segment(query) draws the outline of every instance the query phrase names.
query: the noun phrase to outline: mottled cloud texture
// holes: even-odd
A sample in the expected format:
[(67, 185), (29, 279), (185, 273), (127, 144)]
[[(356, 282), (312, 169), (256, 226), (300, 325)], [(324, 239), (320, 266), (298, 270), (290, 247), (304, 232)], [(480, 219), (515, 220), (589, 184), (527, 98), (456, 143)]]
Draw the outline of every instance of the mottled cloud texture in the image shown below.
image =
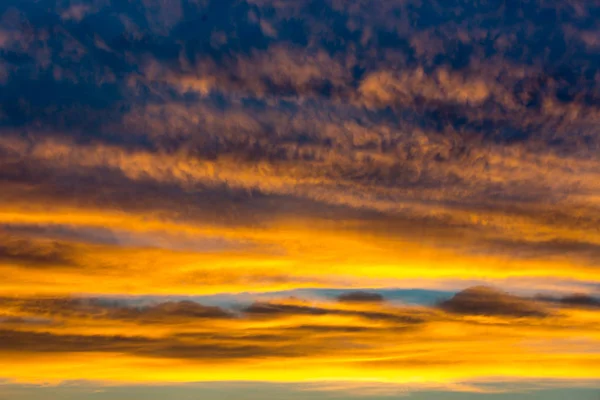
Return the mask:
[[(554, 382), (563, 387), (597, 379), (600, 368), (600, 266), (600, 34), (598, 1), (240, 0), (3, 0), (0, 5), (0, 372), (0, 379), (28, 383), (83, 381), (162, 384), (207, 381), (303, 382), (352, 392), (360, 384), (483, 391), (482, 382)], [(394, 288), (451, 291), (433, 305), (406, 305), (381, 295)], [(346, 290), (330, 299), (268, 294), (299, 290)], [(197, 297), (218, 293), (240, 300), (235, 304), (202, 304)], [(140, 295), (154, 299), (151, 303), (135, 304)]]

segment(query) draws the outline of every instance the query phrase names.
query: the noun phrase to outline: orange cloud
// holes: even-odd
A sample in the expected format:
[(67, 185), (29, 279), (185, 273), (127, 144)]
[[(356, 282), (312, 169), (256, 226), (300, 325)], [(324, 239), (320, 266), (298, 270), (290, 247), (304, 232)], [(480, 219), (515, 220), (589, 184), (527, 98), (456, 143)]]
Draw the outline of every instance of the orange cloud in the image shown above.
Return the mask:
[[(547, 302), (548, 315), (503, 313), (482, 317), (476, 309), (461, 309), (460, 314), (446, 313), (436, 308), (394, 306), (381, 303), (308, 303), (298, 299), (279, 300), (266, 304), (254, 304), (234, 314), (190, 302), (168, 303), (139, 307), (129, 306), (118, 301), (57, 298), (3, 298), (0, 302), (0, 312), (11, 317), (0, 320), (0, 351), (11, 364), (7, 378), (24, 382), (59, 381), (67, 378), (124, 382), (175, 382), (223, 380), (239, 380), (252, 369), (250, 380), (262, 376), (273, 382), (302, 382), (314, 379), (315, 374), (332, 383), (354, 379), (392, 384), (441, 385), (455, 388), (464, 383), (498, 379), (559, 379), (576, 382), (593, 378), (598, 365), (597, 349), (600, 338), (594, 326), (600, 315), (597, 310), (588, 310), (585, 319), (578, 309), (562, 308)], [(276, 372), (282, 361), (287, 365), (285, 373)], [(45, 324), (30, 323), (36, 318), (48, 320)], [(512, 296), (511, 303), (528, 300)]]

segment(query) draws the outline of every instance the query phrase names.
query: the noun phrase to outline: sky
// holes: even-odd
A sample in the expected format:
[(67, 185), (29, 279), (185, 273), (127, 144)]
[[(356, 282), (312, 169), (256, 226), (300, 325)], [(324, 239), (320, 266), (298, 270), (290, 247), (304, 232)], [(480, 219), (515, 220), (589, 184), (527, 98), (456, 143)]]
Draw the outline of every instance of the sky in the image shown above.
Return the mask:
[(388, 399), (402, 397), (416, 400), (599, 399), (600, 390), (600, 0), (4, 0), (0, 2), (0, 400), (243, 399)]

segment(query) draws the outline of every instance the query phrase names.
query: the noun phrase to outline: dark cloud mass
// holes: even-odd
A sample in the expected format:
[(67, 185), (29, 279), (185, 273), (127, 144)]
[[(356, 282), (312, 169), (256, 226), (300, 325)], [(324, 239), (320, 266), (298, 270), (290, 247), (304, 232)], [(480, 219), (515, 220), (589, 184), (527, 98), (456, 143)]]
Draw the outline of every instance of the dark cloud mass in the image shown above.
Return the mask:
[(583, 294), (572, 294), (574, 295), (567, 296), (560, 298), (560, 302), (566, 305), (581, 306), (585, 306), (600, 307), (600, 299), (594, 297), (589, 295)]
[(591, 295), (587, 294), (580, 293), (577, 293), (566, 296), (560, 297), (543, 296), (543, 295), (536, 296), (537, 300), (544, 301), (553, 303), (568, 307), (600, 307), (600, 299)]
[(364, 302), (369, 303), (376, 303), (384, 301), (384, 297), (380, 294), (367, 292), (356, 291), (354, 292), (350, 292), (342, 294), (338, 296), (338, 300), (342, 302), (356, 302), (360, 303)]
[(489, 287), (481, 286), (466, 289), (458, 293), (450, 299), (440, 303), (440, 308), (451, 313), (479, 315), (493, 315), (519, 317), (543, 317), (548, 315), (548, 312), (541, 306), (537, 304), (532, 300), (509, 294)]
[(52, 240), (34, 240), (4, 233), (0, 229), (0, 262), (33, 268), (68, 267), (73, 265), (70, 256), (71, 250), (69, 246)]

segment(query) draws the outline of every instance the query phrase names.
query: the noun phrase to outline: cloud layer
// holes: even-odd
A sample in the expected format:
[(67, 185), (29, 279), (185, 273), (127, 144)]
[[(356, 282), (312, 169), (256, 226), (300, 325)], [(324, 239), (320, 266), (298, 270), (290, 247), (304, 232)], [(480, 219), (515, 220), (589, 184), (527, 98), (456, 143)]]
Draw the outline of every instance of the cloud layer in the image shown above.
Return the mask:
[[(80, 379), (167, 382), (253, 380), (312, 381), (326, 375), (335, 380), (362, 378), (382, 382), (442, 385), (450, 390), (487, 377), (586, 380), (598, 367), (598, 336), (591, 327), (598, 322), (600, 194), (600, 91), (598, 1), (499, 1), (339, 0), (123, 0), (53, 1), (6, 0), (0, 6), (0, 275), (0, 352), (9, 356), (13, 372), (0, 377), (28, 382)], [(378, 290), (425, 288), (455, 292), (432, 307), (413, 307), (386, 300)], [(347, 291), (332, 299), (265, 299), (265, 293), (315, 288)], [(233, 308), (163, 298), (216, 294), (252, 300)], [(131, 295), (159, 296), (163, 301), (136, 307), (127, 302)], [(290, 366), (285, 378), (280, 362)]]
[[(427, 378), (420, 383), (425, 385), (437, 376), (437, 383), (450, 386), (460, 382), (477, 387), (477, 382), (498, 377), (513, 378), (516, 370), (521, 378), (577, 380), (593, 379), (597, 364), (599, 310), (581, 305), (564, 307), (560, 302), (509, 295), (488, 287), (472, 287), (435, 306), (397, 306), (380, 302), (317, 302), (294, 298), (279, 298), (230, 309), (202, 305), (193, 301), (159, 301), (145, 305), (135, 305), (123, 299), (95, 298), (0, 298), (0, 354), (16, 368), (9, 368), (7, 377), (19, 381), (59, 381), (67, 370), (71, 379), (88, 379), (92, 374), (103, 373), (99, 378), (115, 382), (152, 382), (220, 380), (224, 379), (239, 380), (252, 368), (254, 377), (271, 373), (273, 381), (304, 382), (309, 370), (340, 381), (348, 378), (375, 379), (392, 384), (410, 384), (416, 371)], [(137, 364), (129, 376), (122, 376), (116, 365)], [(84, 356), (93, 371), (76, 370)], [(284, 374), (275, 372), (282, 361), (288, 365)], [(166, 372), (176, 364), (179, 375)], [(91, 366), (100, 363), (100, 369)]]

